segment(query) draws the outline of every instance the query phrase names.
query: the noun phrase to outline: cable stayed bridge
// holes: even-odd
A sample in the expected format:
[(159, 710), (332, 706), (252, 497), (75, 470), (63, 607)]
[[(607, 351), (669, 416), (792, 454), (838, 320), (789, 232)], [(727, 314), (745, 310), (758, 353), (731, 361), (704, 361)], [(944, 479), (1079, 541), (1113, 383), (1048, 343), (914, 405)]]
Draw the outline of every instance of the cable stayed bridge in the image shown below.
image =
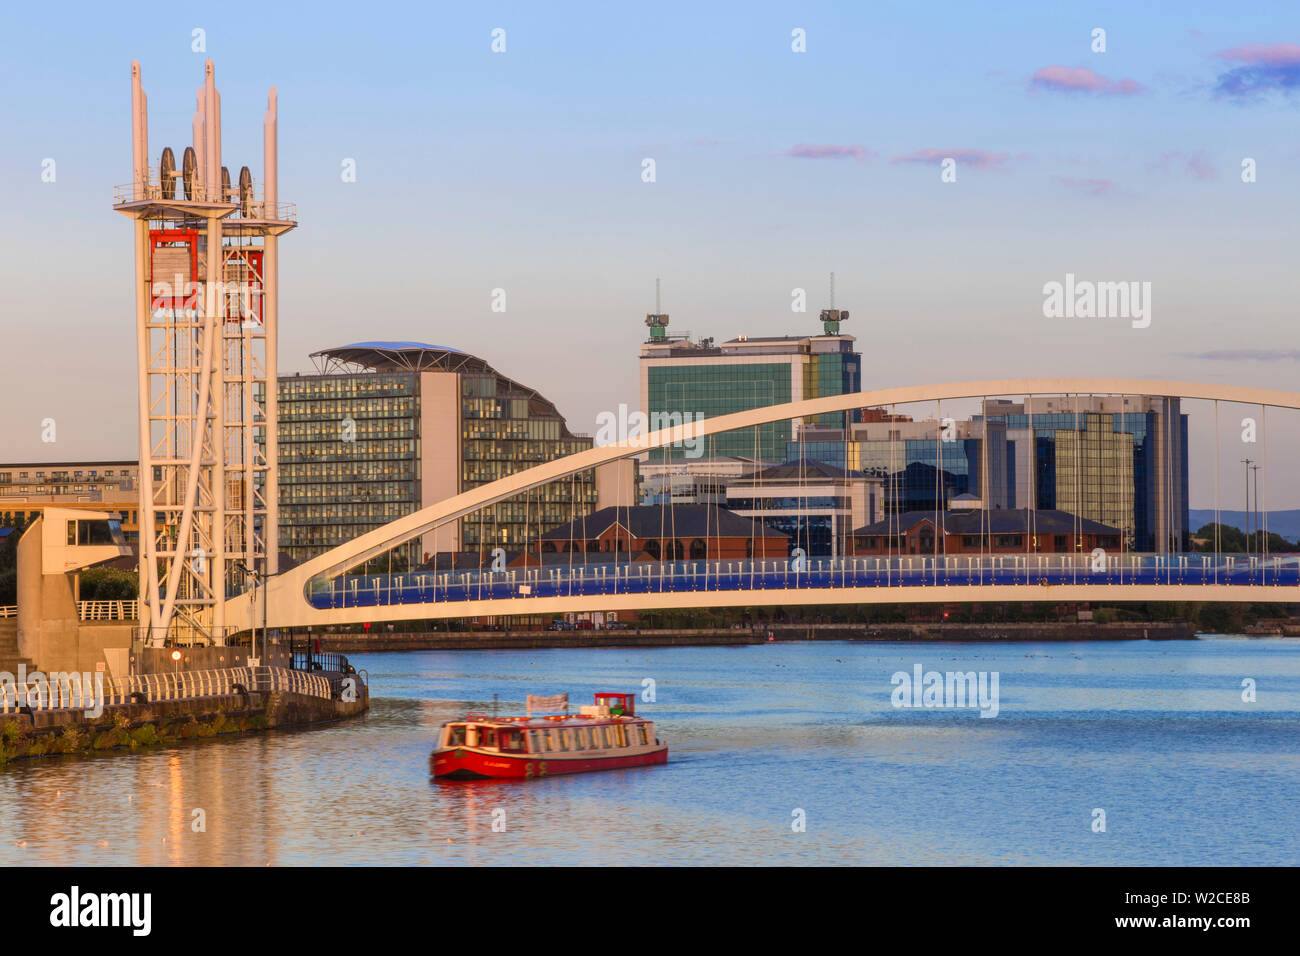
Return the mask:
[[(758, 555), (742, 559), (634, 561), (629, 551), (597, 566), (504, 568), (487, 570), (367, 574), (357, 570), (396, 546), (499, 503), (520, 498), (557, 480), (648, 451), (777, 422), (859, 409), (935, 402), (956, 401), (1012, 396), (1165, 397), (1213, 402), (1216, 427), (1214, 462), (1216, 512), (1219, 507), (1218, 406), (1256, 406), (1264, 423), (1270, 409), (1300, 409), (1300, 393), (1236, 386), (1112, 378), (1041, 378), (997, 380), (888, 388), (807, 399), (682, 424), (538, 465), (416, 511), (268, 579), (262, 586), (226, 600), (224, 618), (233, 630), (502, 615), (551, 615), (575, 612), (821, 604), (1034, 601), (1209, 601), (1300, 602), (1300, 559), (1296, 555), (1199, 553), (1105, 553), (943, 554), (936, 545), (933, 553), (813, 558)], [(1266, 431), (1259, 452), (1267, 462)]]

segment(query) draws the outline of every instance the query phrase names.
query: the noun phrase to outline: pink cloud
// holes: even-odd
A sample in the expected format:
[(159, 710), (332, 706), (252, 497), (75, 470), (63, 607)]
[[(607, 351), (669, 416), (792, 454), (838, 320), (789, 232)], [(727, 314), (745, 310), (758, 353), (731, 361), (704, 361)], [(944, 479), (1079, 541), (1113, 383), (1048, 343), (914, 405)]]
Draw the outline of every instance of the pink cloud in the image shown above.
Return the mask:
[(1215, 178), (1217, 174), (1216, 170), (1200, 150), (1189, 158), (1186, 166), (1188, 173), (1197, 179), (1203, 181)]
[(1105, 179), (1088, 178), (1056, 177), (1057, 182), (1070, 188), (1082, 191), (1091, 196), (1098, 197), (1109, 195), (1115, 190), (1116, 186), (1112, 181)]
[(1087, 68), (1072, 68), (1053, 65), (1041, 69), (1034, 73), (1030, 79), (1030, 89), (1064, 92), (1085, 92), (1112, 95), (1133, 95), (1141, 92), (1142, 87), (1132, 79), (1124, 79), (1113, 81)]
[(862, 162), (876, 154), (859, 145), (821, 145), (799, 144), (777, 155), (797, 158), (820, 159), (838, 159), (849, 158)]
[(1001, 153), (993, 153), (978, 149), (956, 149), (952, 150), (934, 149), (922, 149), (906, 155), (896, 156), (890, 160), (894, 163), (921, 163), (940, 162), (944, 159), (951, 158), (957, 160), (960, 164), (969, 166), (975, 169), (983, 169), (1001, 166), (1009, 158), (1009, 154)]
[(1175, 165), (1180, 165), (1189, 176), (1200, 181), (1206, 181), (1217, 178), (1218, 170), (1209, 159), (1204, 151), (1198, 151), (1190, 154), (1176, 151), (1162, 153), (1152, 166), (1165, 172)]
[(1300, 64), (1300, 45), (1290, 43), (1248, 44), (1218, 53), (1220, 58), (1267, 66), (1280, 66)]

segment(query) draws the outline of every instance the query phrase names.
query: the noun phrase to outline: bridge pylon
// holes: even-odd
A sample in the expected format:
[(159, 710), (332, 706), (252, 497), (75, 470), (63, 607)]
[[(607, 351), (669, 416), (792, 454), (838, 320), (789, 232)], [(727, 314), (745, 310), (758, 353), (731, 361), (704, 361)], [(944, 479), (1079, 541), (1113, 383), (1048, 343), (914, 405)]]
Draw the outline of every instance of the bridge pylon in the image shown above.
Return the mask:
[(150, 646), (172, 641), (222, 643), (227, 632), (226, 601), (249, 586), (251, 576), (276, 572), (277, 539), (276, 346), (279, 236), (296, 226), (296, 208), (277, 200), (277, 92), (271, 87), (263, 123), (263, 176), (259, 186), (245, 165), (233, 180), (222, 159), (221, 104), (211, 59), (207, 61), (192, 124), (192, 140), (179, 157), (169, 146), (150, 156), (146, 100), (138, 61), (132, 63), (132, 181), (115, 189), (114, 209), (134, 220), (139, 447), (140, 622)]

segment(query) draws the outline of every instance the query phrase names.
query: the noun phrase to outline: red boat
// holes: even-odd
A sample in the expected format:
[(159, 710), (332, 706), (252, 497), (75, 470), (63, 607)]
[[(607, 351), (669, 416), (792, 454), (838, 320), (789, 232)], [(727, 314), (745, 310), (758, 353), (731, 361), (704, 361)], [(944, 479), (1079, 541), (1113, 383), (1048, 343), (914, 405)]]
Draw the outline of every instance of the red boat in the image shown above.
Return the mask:
[(473, 712), (463, 720), (444, 723), (437, 746), (431, 757), (432, 776), (451, 779), (474, 779), (493, 778), (526, 779), (562, 774), (633, 767), (667, 763), (668, 747), (656, 738), (652, 721), (635, 716), (634, 694), (596, 693), (593, 707), (584, 707), (581, 714), (516, 717), (489, 717)]

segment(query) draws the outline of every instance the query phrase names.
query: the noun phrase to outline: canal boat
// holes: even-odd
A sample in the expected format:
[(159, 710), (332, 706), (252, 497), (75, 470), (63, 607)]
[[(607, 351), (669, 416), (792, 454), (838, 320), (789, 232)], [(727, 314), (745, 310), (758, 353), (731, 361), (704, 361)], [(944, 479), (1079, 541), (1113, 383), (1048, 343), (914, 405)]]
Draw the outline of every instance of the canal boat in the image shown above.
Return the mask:
[(489, 717), (480, 713), (470, 713), (462, 720), (446, 722), (441, 729), (438, 744), (430, 758), (433, 777), (449, 779), (525, 779), (573, 773), (644, 766), (667, 763), (668, 746), (657, 739), (653, 722), (635, 715), (635, 694), (596, 693), (594, 706), (582, 707), (579, 714), (532, 715), (521, 717)]

